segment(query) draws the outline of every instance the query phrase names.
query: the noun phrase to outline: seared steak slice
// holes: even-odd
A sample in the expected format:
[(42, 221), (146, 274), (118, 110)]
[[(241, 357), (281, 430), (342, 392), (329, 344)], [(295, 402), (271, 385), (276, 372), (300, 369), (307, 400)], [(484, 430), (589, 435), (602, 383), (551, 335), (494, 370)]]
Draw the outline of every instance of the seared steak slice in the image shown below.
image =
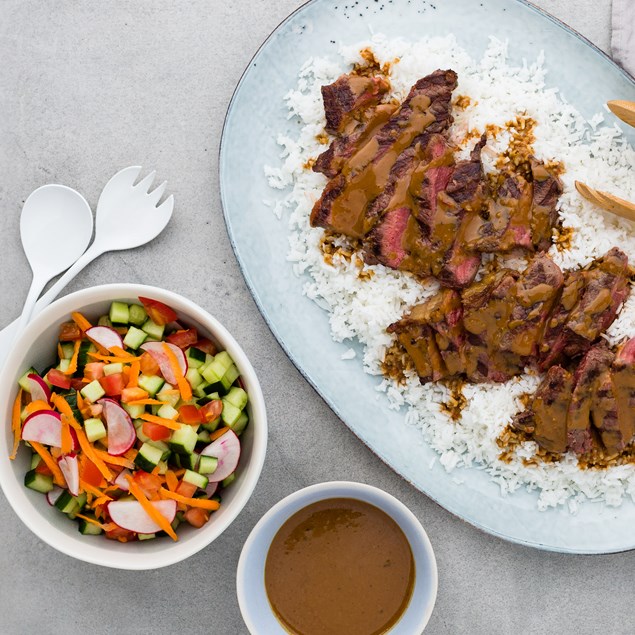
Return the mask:
[(551, 173), (542, 162), (532, 157), (531, 162), (531, 168), (533, 180), (533, 192), (531, 210), (531, 238), (536, 251), (545, 251), (549, 249), (552, 243), (552, 231), (558, 221), (558, 213), (556, 207), (563, 190), (562, 184), (559, 178)]
[(618, 416), (616, 395), (610, 371), (606, 368), (595, 381), (592, 397), (591, 415), (594, 426), (598, 429), (603, 445), (609, 454), (619, 453), (631, 439), (633, 431), (632, 425), (629, 425), (627, 420), (619, 421)]
[[(370, 264), (380, 263), (397, 270), (408, 255), (404, 241), (404, 236), (409, 224), (417, 222), (411, 217), (411, 211), (409, 207), (401, 207), (387, 212), (382, 219), (371, 232), (365, 252), (365, 261)], [(421, 228), (416, 228), (418, 232)]]
[(333, 140), (326, 151), (318, 156), (312, 168), (315, 172), (321, 173), (330, 178), (335, 177), (342, 169), (347, 159), (373, 135), (381, 126), (385, 124), (395, 111), (397, 106), (393, 104), (380, 104), (362, 110), (349, 122), (344, 131)]
[(518, 247), (533, 250), (530, 229), (530, 219), (532, 195), (532, 187), (520, 174), (509, 174), (505, 176), (496, 198), (488, 200), (486, 209), (479, 214), (472, 216), (465, 230), (465, 241), (468, 249), (483, 253), (504, 253)]
[(336, 179), (344, 176), (344, 184), (328, 184), (321, 197), (316, 203), (311, 214), (311, 226), (320, 226), (356, 238), (361, 238), (369, 232), (377, 220), (377, 215), (367, 218), (366, 214), (369, 206), (384, 190), (391, 179), (391, 175), (402, 153), (411, 147), (421, 143), (423, 134), (446, 131), (452, 120), (450, 109), (451, 94), (457, 83), (456, 72), (449, 70), (435, 72), (416, 83), (400, 107), (387, 122), (352, 155)]
[[(447, 376), (447, 372), (437, 346), (433, 331), (428, 325), (421, 325), (414, 323), (407, 326), (394, 328), (393, 332), (398, 332), (398, 339), (412, 360), (421, 383), (440, 380)], [(389, 330), (396, 325), (390, 325)]]
[(568, 448), (581, 455), (590, 450), (593, 444), (593, 437), (591, 429), (591, 411), (593, 403), (593, 395), (599, 378), (611, 366), (614, 356), (603, 341), (590, 349), (583, 358), (577, 368), (574, 375), (574, 388), (567, 419), (567, 434)]
[(538, 388), (525, 412), (517, 414), (512, 424), (514, 428), (532, 433), (534, 439), (539, 446), (548, 451), (556, 453), (564, 453), (567, 448), (567, 415), (572, 397), (573, 381), (571, 374), (560, 366), (552, 366)]
[(500, 341), (501, 349), (512, 352), (523, 357), (533, 357), (537, 354), (547, 320), (554, 305), (560, 294), (564, 279), (562, 272), (558, 266), (545, 254), (534, 258), (520, 276), (516, 285), (514, 302), (508, 327), (502, 334)]
[(382, 96), (390, 90), (390, 83), (385, 78), (378, 76), (370, 77), (351, 74), (343, 74), (333, 84), (322, 86), (321, 90), (326, 118), (326, 131), (332, 134), (338, 134), (343, 132), (359, 110), (378, 103)]
[(584, 353), (595, 340), (612, 324), (619, 308), (628, 294), (628, 258), (620, 249), (612, 248), (607, 254), (593, 263), (589, 269), (583, 272), (584, 288), (580, 300), (571, 312), (565, 326), (563, 334), (567, 339), (563, 352), (570, 357)]
[(631, 338), (618, 351), (612, 370), (613, 394), (616, 402), (617, 420), (617, 427), (610, 432), (609, 439), (617, 449), (621, 449), (631, 441), (635, 433), (635, 338)]

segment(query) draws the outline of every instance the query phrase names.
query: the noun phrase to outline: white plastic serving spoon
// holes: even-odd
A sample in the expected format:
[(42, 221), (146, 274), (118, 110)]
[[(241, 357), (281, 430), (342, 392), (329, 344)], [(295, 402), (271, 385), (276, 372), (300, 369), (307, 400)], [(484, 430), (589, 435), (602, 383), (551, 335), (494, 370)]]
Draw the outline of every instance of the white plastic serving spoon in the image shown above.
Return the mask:
[(71, 266), (81, 255), (89, 244), (93, 227), (93, 219), (90, 207), (82, 195), (72, 189), (62, 185), (50, 184), (36, 189), (27, 199), (23, 207), (20, 222), (20, 233), (23, 247), (33, 273), (33, 279), (20, 317), (17, 322), (13, 337), (18, 336), (30, 319), (37, 299), (47, 282)]
[[(152, 191), (147, 193), (156, 175), (154, 171), (136, 185), (134, 184), (143, 169), (139, 166), (131, 166), (120, 171), (111, 178), (104, 188), (97, 204), (95, 239), (90, 247), (36, 303), (33, 313), (35, 315), (52, 302), (66, 286), (81, 270), (96, 258), (107, 251), (125, 250), (139, 246), (151, 241), (164, 229), (171, 217), (174, 204), (173, 194), (169, 196), (161, 205), (156, 206), (166, 188), (167, 181), (162, 183)], [(17, 323), (17, 319), (0, 332), (0, 367), (3, 363), (15, 337)]]

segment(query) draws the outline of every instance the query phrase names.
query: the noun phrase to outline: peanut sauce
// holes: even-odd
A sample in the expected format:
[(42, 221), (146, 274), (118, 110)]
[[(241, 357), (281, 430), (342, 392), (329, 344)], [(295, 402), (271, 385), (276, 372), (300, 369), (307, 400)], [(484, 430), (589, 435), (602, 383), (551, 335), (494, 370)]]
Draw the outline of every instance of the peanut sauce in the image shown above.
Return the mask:
[(387, 514), (378, 508), (361, 500), (346, 498), (334, 498), (316, 502), (297, 512), (282, 525), (271, 543), (265, 565), (265, 586), (268, 598), (276, 617), (291, 635), (382, 635), (398, 621), (407, 607), (413, 591), (415, 578), (415, 564), (410, 544), (398, 524)]

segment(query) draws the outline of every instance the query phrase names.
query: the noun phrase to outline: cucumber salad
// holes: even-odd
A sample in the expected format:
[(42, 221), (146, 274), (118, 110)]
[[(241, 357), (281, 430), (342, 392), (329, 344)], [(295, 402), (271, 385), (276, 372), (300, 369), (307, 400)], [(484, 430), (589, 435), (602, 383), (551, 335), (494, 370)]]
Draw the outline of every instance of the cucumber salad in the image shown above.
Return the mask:
[(13, 409), (14, 459), (22, 443), (32, 450), (31, 466), (25, 477), (25, 486), (45, 495), (48, 503), (77, 522), (81, 534), (100, 535), (123, 542), (150, 539), (166, 534), (178, 541), (177, 528), (184, 521), (199, 529), (221, 505), (222, 490), (234, 480), (241, 449), (239, 437), (249, 421), (245, 408), (249, 400), (234, 362), (226, 351), (219, 351), (212, 340), (200, 337), (195, 328), (182, 327), (174, 310), (159, 301), (140, 297), (140, 305), (113, 301), (108, 315), (101, 316), (95, 325), (80, 313), (72, 313), (72, 320), (61, 325), (57, 353), (58, 363), (40, 373), (30, 367), (21, 378)]

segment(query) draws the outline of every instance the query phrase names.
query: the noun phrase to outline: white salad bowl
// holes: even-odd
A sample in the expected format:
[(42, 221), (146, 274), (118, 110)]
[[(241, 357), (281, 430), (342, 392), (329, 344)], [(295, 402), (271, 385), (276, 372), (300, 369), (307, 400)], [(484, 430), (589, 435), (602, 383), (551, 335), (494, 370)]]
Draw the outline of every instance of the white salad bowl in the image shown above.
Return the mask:
[[(229, 332), (212, 316), (193, 302), (175, 293), (154, 287), (137, 284), (110, 284), (81, 290), (57, 300), (34, 319), (16, 341), (0, 374), (0, 417), (5, 427), (0, 437), (0, 484), (8, 501), (26, 526), (47, 544), (72, 557), (91, 563), (120, 569), (141, 570), (158, 568), (176, 563), (196, 553), (214, 541), (236, 518), (247, 502), (259, 478), (265, 458), (267, 439), (267, 421), (263, 395), (254, 370), (242, 349)], [(24, 475), (29, 470), (30, 452), (23, 446), (13, 462), (9, 458), (12, 449), (11, 412), (19, 378), (31, 365), (41, 369), (54, 360), (60, 324), (69, 320), (72, 311), (79, 311), (91, 318), (107, 313), (112, 301), (138, 302), (138, 296), (150, 297), (171, 306), (187, 326), (194, 326), (201, 334), (212, 339), (231, 356), (237, 366), (249, 396), (248, 412), (250, 421), (241, 438), (241, 455), (235, 481), (223, 493), (221, 507), (202, 528), (196, 529), (184, 523), (177, 529), (179, 540), (175, 542), (169, 538), (123, 543), (100, 536), (86, 536), (79, 533), (78, 526), (55, 508), (48, 505), (44, 495), (24, 487)]]
[(385, 635), (414, 635), (422, 632), (429, 620), (436, 600), (438, 581), (436, 559), (427, 534), (414, 514), (399, 500), (382, 490), (362, 483), (339, 481), (333, 481), (310, 486), (293, 493), (279, 502), (266, 513), (255, 526), (243, 547), (237, 569), (237, 592), (240, 610), (251, 635), (287, 635), (271, 608), (265, 588), (265, 564), (270, 544), (280, 528), (294, 513), (315, 502), (332, 498), (352, 498), (372, 504), (388, 514), (400, 527), (410, 543), (415, 563), (415, 584), (410, 602), (398, 622)]

